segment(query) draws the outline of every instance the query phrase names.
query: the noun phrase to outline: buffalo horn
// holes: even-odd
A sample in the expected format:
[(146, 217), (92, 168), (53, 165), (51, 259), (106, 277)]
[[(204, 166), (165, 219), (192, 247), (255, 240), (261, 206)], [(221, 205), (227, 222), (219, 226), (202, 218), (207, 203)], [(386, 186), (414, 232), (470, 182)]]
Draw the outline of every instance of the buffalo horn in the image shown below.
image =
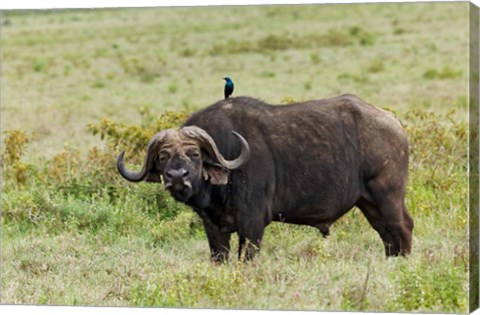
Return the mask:
[(157, 153), (155, 149), (163, 139), (168, 132), (171, 132), (171, 130), (166, 130), (156, 134), (150, 141), (148, 146), (147, 153), (144, 164), (141, 171), (137, 172), (131, 171), (126, 168), (123, 160), (125, 151), (121, 152), (117, 159), (117, 168), (120, 174), (127, 180), (133, 182), (139, 182), (144, 180), (152, 169), (154, 159)]
[(239, 167), (247, 161), (250, 155), (250, 148), (248, 143), (241, 135), (234, 131), (231, 132), (240, 140), (241, 146), (241, 150), (240, 154), (236, 159), (232, 160), (226, 160), (223, 156), (219, 151), (216, 144), (210, 135), (204, 130), (198, 127), (193, 126), (182, 127), (181, 131), (188, 137), (201, 140), (203, 144), (208, 146), (207, 150), (212, 154), (213, 152), (213, 157), (224, 167), (231, 170), (235, 169)]
[(143, 169), (139, 172), (134, 172), (127, 169), (126, 168), (124, 164), (123, 158), (124, 158), (125, 151), (122, 151), (118, 157), (117, 160), (117, 168), (119, 172), (122, 176), (123, 177), (129, 181), (134, 182), (138, 182), (142, 181), (145, 177), (147, 172), (146, 171), (145, 162)]

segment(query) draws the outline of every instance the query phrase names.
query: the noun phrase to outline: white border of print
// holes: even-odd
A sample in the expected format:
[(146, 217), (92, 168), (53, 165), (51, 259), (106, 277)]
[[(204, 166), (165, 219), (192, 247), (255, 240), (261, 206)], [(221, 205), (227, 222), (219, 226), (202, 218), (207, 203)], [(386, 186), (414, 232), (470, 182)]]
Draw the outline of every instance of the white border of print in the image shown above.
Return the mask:
[[(98, 8), (125, 7), (150, 7), (173, 6), (198, 6), (221, 5), (256, 5), (279, 4), (300, 4), (323, 3), (360, 3), (383, 2), (420, 2), (413, 0), (384, 0), (380, 1), (368, 0), (312, 0), (308, 1), (282, 0), (228, 0), (224, 1), (212, 0), (201, 0), (197, 1), (187, 0), (84, 0), (72, 0), (68, 1), (62, 0), (25, 0), (21, 1), (15, 0), (2, 0), (0, 3), (0, 10), (23, 9)], [(23, 314), (50, 315), (61, 315), (65, 314), (72, 315), (97, 314), (108, 315), (148, 315), (152, 314), (173, 315), (256, 315), (276, 314), (281, 315), (291, 315), (305, 313), (297, 311), (228, 310), (208, 309), (182, 309), (160, 308), (138, 308), (116, 307), (93, 307), (57, 306), (14, 305), (0, 305), (0, 314), (12, 314), (19, 313)], [(383, 313), (349, 312), (349, 315), (392, 315), (396, 313)], [(338, 315), (344, 315), (344, 312), (314, 312), (319, 314)], [(427, 2), (450, 1), (452, 0), (423, 0), (422, 2)], [(480, 0), (471, 0), (471, 2), (480, 7)], [(480, 315), (480, 309), (471, 314)]]

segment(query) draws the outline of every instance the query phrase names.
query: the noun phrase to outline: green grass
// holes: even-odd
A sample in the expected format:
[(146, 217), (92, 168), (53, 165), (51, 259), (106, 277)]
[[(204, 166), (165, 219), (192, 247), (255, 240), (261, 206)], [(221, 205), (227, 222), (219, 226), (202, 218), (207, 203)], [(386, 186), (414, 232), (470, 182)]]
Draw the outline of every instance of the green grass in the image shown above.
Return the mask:
[[(468, 246), (467, 223), (468, 3), (462, 3), (379, 4), (177, 8), (19, 12), (2, 12), (1, 44), (2, 212), (2, 254), (1, 303), (307, 310), (466, 312), (468, 305)], [(356, 208), (333, 225), (331, 236), (325, 239), (313, 228), (274, 223), (267, 227), (260, 256), (249, 264), (239, 264), (234, 253), (227, 265), (213, 266), (209, 261), (208, 244), (199, 220), (190, 209), (172, 200), (159, 185), (126, 183), (115, 171), (115, 156), (125, 148), (132, 164), (139, 165), (146, 142), (156, 130), (176, 126), (190, 113), (222, 98), (225, 75), (235, 80), (235, 95), (250, 95), (278, 105), (354, 92), (368, 102), (395, 112), (408, 131), (411, 147), (410, 172), (406, 202), (415, 221), (412, 255), (405, 259), (385, 259), (380, 238)], [(233, 238), (231, 247), (236, 248), (239, 239)]]

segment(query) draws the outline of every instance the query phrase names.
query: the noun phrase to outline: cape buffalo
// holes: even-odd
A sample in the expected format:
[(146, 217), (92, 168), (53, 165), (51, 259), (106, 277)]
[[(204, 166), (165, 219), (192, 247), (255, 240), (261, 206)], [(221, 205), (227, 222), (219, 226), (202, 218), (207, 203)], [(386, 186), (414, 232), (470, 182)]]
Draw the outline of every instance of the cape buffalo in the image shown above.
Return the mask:
[(224, 261), (228, 257), (231, 234), (235, 232), (239, 235), (239, 258), (251, 259), (259, 249), (265, 228), (272, 221), (314, 226), (327, 236), (330, 225), (356, 205), (383, 240), (387, 257), (410, 254), (413, 222), (406, 208), (404, 199), (406, 187), (409, 150), (407, 136), (399, 121), (390, 113), (366, 103), (355, 95), (344, 95), (338, 97), (280, 106), (270, 105), (251, 97), (235, 97), (222, 100), (190, 116), (181, 128), (160, 131), (150, 141), (142, 170), (135, 173), (124, 166), (124, 151), (119, 156), (117, 162), (118, 171), (126, 179), (133, 182), (144, 181), (161, 183), (162, 177), (166, 188), (175, 199), (189, 205), (201, 217), (208, 238), (212, 261)]

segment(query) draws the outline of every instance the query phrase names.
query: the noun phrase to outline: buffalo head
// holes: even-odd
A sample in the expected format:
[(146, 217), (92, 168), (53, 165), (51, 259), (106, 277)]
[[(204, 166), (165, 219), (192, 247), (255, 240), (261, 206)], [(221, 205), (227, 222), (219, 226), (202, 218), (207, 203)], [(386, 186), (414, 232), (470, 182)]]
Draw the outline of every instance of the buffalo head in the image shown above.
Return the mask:
[(201, 181), (208, 181), (214, 185), (225, 185), (228, 181), (228, 172), (239, 167), (249, 159), (250, 151), (247, 141), (239, 134), (233, 131), (231, 132), (239, 139), (241, 146), (241, 152), (238, 157), (233, 160), (226, 160), (219, 151), (215, 142), (205, 130), (195, 126), (187, 126), (177, 130), (170, 129), (161, 131), (155, 134), (148, 144), (147, 154), (141, 171), (136, 172), (126, 169), (123, 159), (125, 151), (121, 152), (117, 160), (117, 169), (122, 176), (129, 181), (136, 182), (142, 181), (155, 182), (161, 182), (161, 177), (163, 177), (165, 189), (170, 191), (175, 199), (185, 202), (196, 193), (196, 189)]

